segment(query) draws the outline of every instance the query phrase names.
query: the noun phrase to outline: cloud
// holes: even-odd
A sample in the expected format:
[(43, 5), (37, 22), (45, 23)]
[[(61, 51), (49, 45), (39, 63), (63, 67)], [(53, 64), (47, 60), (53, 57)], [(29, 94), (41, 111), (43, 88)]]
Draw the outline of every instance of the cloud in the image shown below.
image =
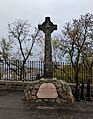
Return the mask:
[(26, 19), (30, 21), (31, 21), (32, 25), (35, 26), (40, 23), (43, 22), (45, 16), (50, 16), (53, 21), (58, 24), (60, 30), (64, 23), (72, 19), (73, 18), (77, 18), (82, 14), (84, 14), (88, 12), (93, 13), (93, 0), (0, 0), (0, 36), (4, 36), (2, 35), (6, 34), (7, 28), (7, 24), (10, 22), (14, 21), (16, 19)]

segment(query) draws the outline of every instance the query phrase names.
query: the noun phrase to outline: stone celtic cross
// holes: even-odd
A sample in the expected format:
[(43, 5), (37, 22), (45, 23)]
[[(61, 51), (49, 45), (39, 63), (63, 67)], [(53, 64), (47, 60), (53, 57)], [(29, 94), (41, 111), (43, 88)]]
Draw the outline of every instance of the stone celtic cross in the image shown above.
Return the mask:
[(52, 53), (51, 38), (51, 33), (55, 30), (57, 30), (57, 25), (55, 25), (50, 21), (50, 17), (46, 17), (45, 19), (45, 23), (44, 21), (42, 25), (38, 25), (38, 29), (43, 31), (45, 34), (45, 49), (44, 64), (44, 78), (53, 78), (53, 66), (52, 57)]

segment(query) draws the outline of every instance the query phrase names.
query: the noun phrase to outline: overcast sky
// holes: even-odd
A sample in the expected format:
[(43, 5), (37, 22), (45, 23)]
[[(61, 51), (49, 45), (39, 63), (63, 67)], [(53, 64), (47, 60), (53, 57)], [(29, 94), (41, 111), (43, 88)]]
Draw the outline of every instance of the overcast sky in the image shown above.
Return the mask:
[(29, 20), (31, 23), (33, 27), (37, 27), (38, 24), (43, 22), (45, 16), (50, 16), (52, 21), (58, 25), (58, 30), (62, 29), (62, 27), (65, 23), (65, 22), (69, 21), (73, 18), (79, 18), (80, 15), (85, 15), (83, 14), (90, 12), (88, 13), (93, 13), (93, 0), (0, 0), (0, 37), (2, 37), (6, 35), (7, 29), (7, 24), (12, 22), (16, 20), (15, 19)]

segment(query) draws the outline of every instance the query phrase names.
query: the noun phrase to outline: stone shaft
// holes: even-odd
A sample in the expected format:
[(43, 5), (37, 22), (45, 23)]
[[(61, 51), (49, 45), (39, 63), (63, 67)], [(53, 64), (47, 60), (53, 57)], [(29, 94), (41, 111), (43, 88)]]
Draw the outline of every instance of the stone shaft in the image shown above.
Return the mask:
[(51, 34), (45, 34), (45, 51), (44, 64), (44, 76), (48, 78), (52, 78), (53, 76), (53, 66), (52, 57), (52, 53), (51, 40), (48, 39), (51, 39)]

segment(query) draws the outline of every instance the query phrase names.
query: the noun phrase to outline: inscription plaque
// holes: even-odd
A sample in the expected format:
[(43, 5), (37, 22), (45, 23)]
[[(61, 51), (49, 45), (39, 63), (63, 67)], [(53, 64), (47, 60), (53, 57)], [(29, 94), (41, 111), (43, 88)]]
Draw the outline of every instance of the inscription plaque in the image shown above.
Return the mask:
[(37, 96), (39, 98), (57, 98), (58, 96), (56, 88), (54, 84), (52, 83), (45, 83), (41, 84), (41, 85), (38, 91)]

